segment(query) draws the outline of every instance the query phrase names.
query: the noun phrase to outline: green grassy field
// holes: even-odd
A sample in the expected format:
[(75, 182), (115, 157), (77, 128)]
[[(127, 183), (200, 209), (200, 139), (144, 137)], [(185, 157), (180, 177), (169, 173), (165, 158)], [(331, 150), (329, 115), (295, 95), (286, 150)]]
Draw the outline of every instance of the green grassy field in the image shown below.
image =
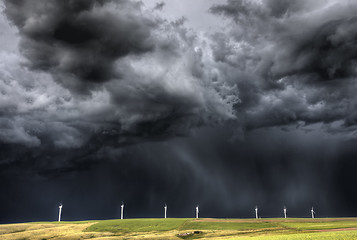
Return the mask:
[(252, 219), (196, 219), (171, 218), (167, 219), (139, 219), (107, 220), (71, 222), (44, 222), (13, 224), (4, 224), (0, 225), (0, 239), (8, 240), (16, 239), (27, 240), (38, 239), (42, 240), (53, 239), (157, 239), (220, 239), (243, 240), (247, 239), (252, 240), (275, 240), (290, 239), (295, 240), (306, 239), (340, 239), (342, 240), (357, 239), (357, 218), (336, 218), (314, 219)]

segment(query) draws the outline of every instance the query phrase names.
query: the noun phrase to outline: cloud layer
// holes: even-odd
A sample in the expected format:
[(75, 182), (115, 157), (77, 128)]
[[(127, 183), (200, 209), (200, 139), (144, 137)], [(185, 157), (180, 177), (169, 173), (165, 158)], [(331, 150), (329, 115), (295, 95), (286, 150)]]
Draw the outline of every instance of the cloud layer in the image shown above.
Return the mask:
[(241, 94), (242, 103), (239, 107), (246, 118), (246, 125), (250, 128), (265, 126), (280, 125), (301, 121), (306, 123), (342, 121), (344, 125), (354, 125), (354, 107), (356, 99), (353, 93), (356, 88), (356, 65), (357, 31), (355, 25), (357, 4), (350, 1), (303, 1), (229, 1), (225, 4), (214, 5), (210, 10), (213, 14), (221, 15), (232, 20), (230, 31), (214, 35), (215, 43), (213, 48), (216, 61), (221, 62), (233, 82), (235, 77)]
[[(324, 122), (323, 130), (334, 134), (355, 131), (356, 115), (354, 106), (357, 102), (353, 92), (357, 90), (356, 79), (356, 33), (354, 11), (357, 5), (347, 1), (317, 1), (312, 4), (307, 1), (232, 1), (211, 7), (210, 12), (232, 20), (225, 31), (202, 34), (186, 28), (184, 18), (171, 22), (159, 17), (160, 11), (152, 11), (140, 2), (126, 1), (48, 1), (44, 3), (23, 0), (18, 1), (5, 1), (4, 10), (8, 20), (2, 16), (1, 22), (8, 37), (3, 39), (5, 46), (0, 53), (4, 63), (0, 66), (2, 91), (0, 140), (4, 144), (17, 144), (46, 152), (60, 148), (77, 149), (84, 156), (105, 146), (120, 146), (138, 142), (162, 140), (169, 137), (187, 135), (192, 127), (220, 125), (228, 120), (234, 120), (233, 128), (237, 135), (235, 139), (242, 139), (243, 131), (257, 128), (292, 124), (309, 129), (306, 124)], [(19, 43), (19, 53), (15, 48)], [(12, 28), (7, 21), (13, 22)]]
[[(12, 52), (12, 59), (2, 66), (3, 80), (2, 84), (13, 85), (3, 88), (3, 96), (12, 100), (12, 106), (2, 106), (6, 120), (12, 119), (13, 124), (4, 123), (4, 132), (1, 136), (3, 143), (18, 143), (30, 146), (38, 146), (48, 141), (58, 147), (80, 147), (90, 138), (102, 138), (110, 144), (119, 144), (186, 134), (191, 127), (221, 123), (226, 120), (235, 118), (233, 107), (238, 101), (238, 96), (235, 86), (217, 78), (218, 74), (208, 48), (194, 32), (185, 28), (184, 21), (168, 22), (143, 7), (142, 3), (130, 1), (48, 1), (44, 3), (29, 1), (5, 1), (5, 14), (16, 27), (20, 36), (19, 51), (26, 60)], [(10, 53), (3, 49), (3, 56)], [(5, 109), (13, 109), (12, 115)], [(13, 38), (18, 39), (14, 32)]]

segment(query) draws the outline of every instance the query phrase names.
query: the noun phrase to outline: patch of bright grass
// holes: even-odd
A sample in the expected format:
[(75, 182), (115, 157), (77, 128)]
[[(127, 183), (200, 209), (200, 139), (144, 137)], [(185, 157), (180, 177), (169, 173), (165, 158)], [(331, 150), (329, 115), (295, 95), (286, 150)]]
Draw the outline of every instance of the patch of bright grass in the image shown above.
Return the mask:
[(234, 222), (224, 221), (220, 222), (216, 221), (186, 221), (184, 224), (179, 227), (179, 230), (255, 230), (271, 228), (277, 228), (281, 226), (276, 223), (272, 222), (263, 222), (265, 221), (257, 222)]
[(169, 218), (167, 219), (134, 219), (112, 220), (104, 220), (92, 225), (86, 229), (86, 231), (103, 232), (111, 232), (115, 233), (120, 232), (140, 232), (163, 231), (167, 231), (176, 229), (185, 222), (188, 220), (186, 219), (179, 219)]

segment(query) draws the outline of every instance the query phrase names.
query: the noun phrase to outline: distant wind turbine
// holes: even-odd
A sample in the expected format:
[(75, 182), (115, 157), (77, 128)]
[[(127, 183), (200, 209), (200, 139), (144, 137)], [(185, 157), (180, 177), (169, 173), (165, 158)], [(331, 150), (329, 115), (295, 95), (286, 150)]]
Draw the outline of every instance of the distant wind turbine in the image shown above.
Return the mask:
[(287, 210), (285, 206), (284, 207), (284, 211), (283, 209), (284, 213), (284, 218), (287, 218)]
[(258, 207), (256, 205), (255, 210), (255, 214), (257, 220), (258, 218)]
[(167, 216), (167, 206), (165, 203), (164, 210), (164, 217), (166, 220)]
[(315, 214), (313, 207), (312, 206), (311, 212), (312, 218), (314, 218), (314, 214)]
[(196, 206), (196, 218), (199, 218), (199, 206)]
[(59, 211), (58, 222), (62, 221), (61, 220), (61, 214), (63, 205), (61, 203), (59, 206)]
[(122, 203), (121, 206), (121, 219), (123, 219), (124, 207), (124, 203)]

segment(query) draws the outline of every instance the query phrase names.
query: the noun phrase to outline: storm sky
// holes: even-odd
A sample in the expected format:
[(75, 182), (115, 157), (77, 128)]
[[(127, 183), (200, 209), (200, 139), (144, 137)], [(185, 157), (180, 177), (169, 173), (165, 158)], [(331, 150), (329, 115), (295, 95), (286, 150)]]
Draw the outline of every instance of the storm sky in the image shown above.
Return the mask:
[(58, 205), (63, 204), (62, 220), (108, 219), (120, 217), (120, 203), (125, 202), (125, 217), (163, 217), (163, 205), (168, 204), (168, 217), (193, 217), (195, 206), (200, 205), (200, 217), (254, 217), (254, 206), (259, 206), (261, 217), (282, 217), (285, 205), (289, 216), (308, 218), (313, 205), (317, 217), (357, 216), (357, 189), (354, 185), (357, 168), (357, 2), (350, 0), (201, 0), (197, 1), (65, 0), (2, 0), (0, 6), (0, 222), (47, 221), (56, 220)]

